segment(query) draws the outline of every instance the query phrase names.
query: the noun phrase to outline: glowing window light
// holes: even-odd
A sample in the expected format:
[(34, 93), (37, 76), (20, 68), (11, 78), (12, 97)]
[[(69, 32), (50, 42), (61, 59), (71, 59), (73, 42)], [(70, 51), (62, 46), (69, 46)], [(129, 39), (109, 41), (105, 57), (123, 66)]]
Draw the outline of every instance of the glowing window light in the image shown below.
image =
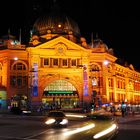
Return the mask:
[(94, 125), (96, 124), (92, 124), (79, 128), (75, 129), (77, 130), (69, 131), (64, 133), (65, 136), (71, 135), (84, 131), (88, 130), (96, 126)]
[(117, 128), (116, 124), (113, 124), (111, 127), (101, 132), (100, 132), (93, 136), (94, 139), (97, 139), (109, 133)]

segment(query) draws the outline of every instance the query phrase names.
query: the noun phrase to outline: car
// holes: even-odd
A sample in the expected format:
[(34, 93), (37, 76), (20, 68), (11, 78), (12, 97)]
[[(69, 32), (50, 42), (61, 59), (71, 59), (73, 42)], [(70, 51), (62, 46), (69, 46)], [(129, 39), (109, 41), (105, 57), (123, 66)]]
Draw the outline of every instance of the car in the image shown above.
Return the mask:
[(31, 109), (30, 109), (27, 107), (21, 107), (21, 114), (24, 115), (31, 115), (32, 114)]
[(26, 110), (22, 110), (22, 114), (25, 115), (31, 115), (31, 110), (24, 109)]
[(114, 116), (109, 113), (103, 112), (105, 113), (98, 113), (88, 114), (87, 117), (90, 121), (89, 123), (93, 123), (94, 124), (94, 128), (92, 129), (93, 133), (93, 140), (95, 139), (98, 140), (109, 140), (113, 138), (116, 138), (118, 133), (118, 123)]
[[(64, 136), (62, 140), (73, 140), (77, 139), (93, 140), (108, 140), (115, 139), (117, 138), (118, 130), (118, 125), (117, 121), (113, 115), (107, 112), (97, 112), (93, 113), (89, 113), (86, 117), (84, 117), (85, 120), (83, 121), (81, 121), (80, 125), (76, 125), (74, 128), (74, 126), (70, 129), (64, 132)], [(83, 120), (83, 118), (81, 119)]]
[(67, 127), (68, 123), (68, 119), (63, 111), (52, 110), (54, 111), (50, 111), (47, 115), (47, 119), (46, 117), (45, 123), (47, 126), (56, 127)]

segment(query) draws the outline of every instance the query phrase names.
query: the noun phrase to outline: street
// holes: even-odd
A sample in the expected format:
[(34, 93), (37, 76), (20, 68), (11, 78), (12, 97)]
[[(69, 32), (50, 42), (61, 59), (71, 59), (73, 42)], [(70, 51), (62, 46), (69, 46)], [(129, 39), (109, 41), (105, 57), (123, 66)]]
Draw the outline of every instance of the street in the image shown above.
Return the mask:
[[(44, 116), (30, 116), (6, 115), (1, 115), (0, 118), (0, 140), (51, 140), (55, 140), (54, 137), (54, 133), (58, 138), (59, 134), (67, 128), (57, 129), (50, 129), (46, 126), (44, 122), (45, 118)], [(76, 121), (71, 121), (69, 127), (70, 128), (74, 125), (78, 124), (78, 122)], [(60, 139), (56, 138), (56, 140), (58, 140)], [(51, 135), (52, 137), (53, 135), (53, 139), (52, 138)], [(46, 138), (47, 135), (47, 139)]]
[[(11, 116), (5, 115), (0, 115), (0, 126), (1, 124), (0, 131), (0, 140), (61, 140), (61, 137), (63, 137), (63, 134), (66, 130), (71, 129), (79, 125), (78, 124), (82, 122), (80, 120), (74, 121), (70, 121), (70, 126), (69, 124), (68, 128), (62, 128), (58, 129), (54, 128), (47, 128), (44, 122), (45, 117), (43, 116), (23, 116), (9, 115)], [(134, 118), (134, 116), (128, 117), (119, 117), (117, 118), (119, 123), (119, 132), (115, 140), (133, 140), (131, 139), (139, 140), (140, 124), (140, 115), (136, 115)], [(77, 140), (81, 140), (83, 139), (79, 136), (78, 135)]]
[(119, 132), (116, 138), (114, 139), (117, 140), (139, 140), (140, 138), (139, 139), (140, 129), (140, 115), (136, 115), (135, 117), (133, 116), (121, 118), (119, 120)]

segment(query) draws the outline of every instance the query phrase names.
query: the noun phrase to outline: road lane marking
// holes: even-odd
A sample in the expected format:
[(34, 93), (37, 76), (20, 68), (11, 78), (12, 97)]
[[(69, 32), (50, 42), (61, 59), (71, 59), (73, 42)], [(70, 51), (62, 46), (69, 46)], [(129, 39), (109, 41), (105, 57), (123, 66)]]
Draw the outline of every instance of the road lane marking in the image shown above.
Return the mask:
[(26, 137), (26, 139), (30, 139), (34, 137), (36, 137), (45, 133), (49, 131), (50, 130), (45, 130), (47, 131), (43, 131), (37, 134), (29, 136), (30, 137)]

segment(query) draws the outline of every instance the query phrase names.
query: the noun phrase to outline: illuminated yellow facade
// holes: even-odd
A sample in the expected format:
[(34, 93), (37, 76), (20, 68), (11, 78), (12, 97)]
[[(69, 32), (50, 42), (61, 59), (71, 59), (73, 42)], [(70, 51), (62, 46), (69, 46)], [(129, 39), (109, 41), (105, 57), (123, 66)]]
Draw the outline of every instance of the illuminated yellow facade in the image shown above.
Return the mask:
[(0, 46), (0, 96), (1, 106), (4, 107), (10, 105), (13, 100), (18, 100), (19, 97), (22, 101), (21, 104), (26, 106), (26, 101), (30, 101), (33, 106), (38, 106), (42, 104), (53, 105), (62, 108), (76, 108), (84, 106), (90, 106), (94, 101), (96, 105), (108, 103), (122, 103), (122, 101), (132, 104), (140, 104), (140, 73), (135, 70), (132, 65), (126, 67), (116, 63), (117, 57), (114, 56), (112, 49), (109, 49), (103, 41), (99, 39), (95, 40), (89, 45), (83, 37), (79, 37), (79, 42), (74, 32), (77, 31), (78, 33), (78, 29), (73, 30), (69, 28), (65, 28), (65, 34), (61, 33), (64, 31), (64, 25), (59, 26), (61, 22), (55, 23), (59, 25), (52, 29), (45, 29), (46, 32), (43, 32), (42, 27), (46, 21), (44, 21), (40, 28), (36, 22), (34, 26), (40, 31), (40, 34), (32, 34), (31, 39), (28, 45), (23, 45), (16, 43), (12, 43), (13, 39), (9, 37), (6, 41), (6, 44)]

